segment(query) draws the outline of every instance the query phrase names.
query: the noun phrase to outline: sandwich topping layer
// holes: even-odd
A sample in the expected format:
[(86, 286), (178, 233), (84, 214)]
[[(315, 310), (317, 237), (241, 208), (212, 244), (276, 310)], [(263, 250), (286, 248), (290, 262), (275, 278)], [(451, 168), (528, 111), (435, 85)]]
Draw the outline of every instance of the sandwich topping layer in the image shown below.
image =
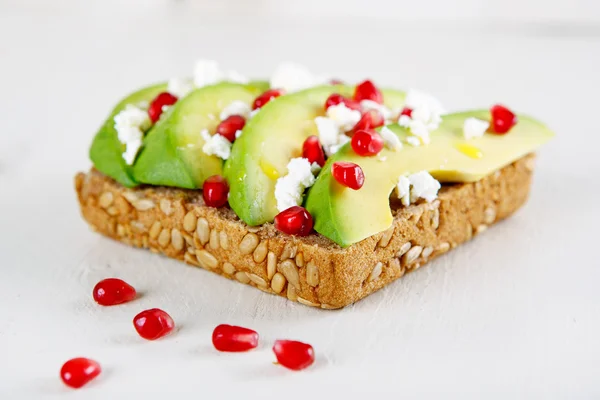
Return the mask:
[(379, 89), (370, 79), (353, 86), (315, 75), (299, 65), (284, 64), (276, 70), (269, 82), (248, 80), (237, 72), (222, 70), (215, 61), (201, 61), (196, 66), (193, 79), (175, 79), (137, 91), (123, 99), (113, 110), (95, 137), (89, 154), (96, 169), (126, 187), (132, 188), (141, 184), (203, 191), (207, 203), (230, 208), (248, 226), (258, 226), (275, 221), (275, 227), (284, 233), (297, 236), (309, 235), (313, 230), (345, 248), (389, 228), (393, 222), (392, 207), (434, 202), (443, 183), (477, 182), (532, 152), (552, 137), (553, 133), (540, 122), (499, 105), (483, 110), (447, 114), (438, 100), (422, 92)]

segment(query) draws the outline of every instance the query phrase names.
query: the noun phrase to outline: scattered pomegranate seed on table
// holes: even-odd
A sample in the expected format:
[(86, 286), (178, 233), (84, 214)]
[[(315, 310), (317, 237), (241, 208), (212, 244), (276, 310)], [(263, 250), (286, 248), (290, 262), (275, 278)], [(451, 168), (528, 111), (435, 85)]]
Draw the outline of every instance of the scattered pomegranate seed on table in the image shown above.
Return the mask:
[(304, 142), (303, 147), (302, 157), (308, 159), (311, 164), (314, 162), (322, 167), (325, 163), (325, 157), (323, 149), (317, 136), (312, 135), (308, 137)]
[(276, 340), (273, 347), (273, 351), (279, 364), (291, 370), (301, 370), (306, 368), (313, 364), (315, 359), (313, 347), (311, 345), (297, 341), (285, 340)]
[(370, 80), (366, 80), (356, 86), (354, 94), (354, 100), (359, 102), (363, 100), (371, 100), (381, 104), (383, 103), (383, 95), (377, 87)]
[(491, 117), (491, 121), (490, 128), (493, 133), (502, 134), (506, 133), (518, 122), (518, 118), (512, 111), (505, 107), (501, 105), (495, 105), (490, 109)]
[(207, 206), (218, 208), (223, 206), (227, 204), (228, 198), (229, 188), (225, 178), (219, 175), (213, 175), (205, 180), (203, 187), (203, 197), (205, 202)]
[(329, 81), (330, 86), (331, 85), (343, 85), (344, 83), (345, 82), (340, 79), (334, 78)]
[(383, 126), (384, 124), (384, 118), (382, 114), (378, 111), (374, 110), (369, 110), (364, 113), (361, 118), (356, 124), (353, 128), (354, 132), (361, 130), (371, 129)]
[(178, 99), (177, 97), (167, 92), (162, 92), (151, 102), (148, 111), (148, 115), (152, 123), (156, 123), (159, 119), (163, 111), (163, 106), (170, 106), (176, 103)]
[(347, 162), (336, 162), (332, 164), (332, 174), (335, 180), (339, 183), (354, 190), (358, 190), (363, 186), (365, 178), (361, 167), (355, 163)]
[(136, 296), (136, 289), (124, 281), (117, 278), (108, 278), (102, 280), (96, 284), (93, 290), (93, 299), (99, 304), (105, 306), (117, 305), (134, 300)]
[(327, 99), (324, 108), (326, 111), (329, 107), (340, 104), (344, 104), (348, 108), (355, 110), (360, 111), (361, 108), (358, 102), (351, 99), (345, 97), (340, 94), (336, 93), (330, 95)]
[(401, 110), (400, 116), (405, 116), (412, 117), (412, 114), (413, 110), (411, 108), (405, 107)]
[(259, 336), (257, 332), (247, 328), (222, 324), (215, 328), (212, 335), (212, 341), (215, 348), (220, 351), (225, 352), (244, 352), (255, 348), (258, 346)]
[(91, 359), (80, 357), (71, 359), (64, 363), (60, 371), (60, 376), (65, 385), (74, 388), (80, 388), (96, 377), (101, 373), (101, 368), (99, 363)]
[(216, 129), (216, 133), (223, 136), (232, 143), (236, 140), (236, 132), (243, 129), (246, 122), (243, 116), (237, 115), (231, 115), (224, 120), (220, 122)]
[(310, 213), (304, 208), (300, 206), (293, 206), (279, 213), (274, 219), (274, 224), (276, 229), (282, 232), (290, 235), (305, 236), (309, 235), (313, 227), (313, 219)]
[(270, 89), (260, 95), (254, 100), (252, 108), (254, 110), (261, 108), (266, 104), (273, 99), (285, 94), (285, 91), (282, 89)]
[(173, 320), (169, 314), (164, 311), (157, 308), (147, 310), (143, 311), (136, 315), (133, 320), (134, 326), (139, 335), (143, 338), (149, 340), (156, 340), (168, 334), (173, 331), (175, 325)]
[(360, 130), (356, 131), (352, 138), (351, 145), (355, 153), (361, 156), (373, 156), (377, 154), (382, 150), (384, 146), (384, 142), (382, 137), (375, 131), (370, 129)]

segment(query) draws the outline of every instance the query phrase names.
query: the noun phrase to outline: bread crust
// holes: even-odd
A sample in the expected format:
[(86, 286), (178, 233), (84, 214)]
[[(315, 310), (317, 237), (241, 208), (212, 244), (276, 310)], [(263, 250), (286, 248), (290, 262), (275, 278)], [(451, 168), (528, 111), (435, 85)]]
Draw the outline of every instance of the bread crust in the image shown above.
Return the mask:
[(354, 303), (487, 229), (490, 225), (509, 216), (524, 204), (529, 193), (535, 157), (531, 153), (476, 183), (443, 185), (435, 202), (415, 204), (408, 207), (393, 206), (394, 221), (391, 228), (344, 249), (323, 236), (315, 234), (305, 237), (294, 237), (279, 233), (270, 223), (259, 227), (248, 227), (228, 208), (217, 209), (205, 206), (200, 191), (148, 186), (132, 189), (126, 188), (95, 170), (77, 174), (75, 184), (82, 214), (93, 230), (113, 239), (171, 257), (303, 304), (326, 309), (336, 309)]

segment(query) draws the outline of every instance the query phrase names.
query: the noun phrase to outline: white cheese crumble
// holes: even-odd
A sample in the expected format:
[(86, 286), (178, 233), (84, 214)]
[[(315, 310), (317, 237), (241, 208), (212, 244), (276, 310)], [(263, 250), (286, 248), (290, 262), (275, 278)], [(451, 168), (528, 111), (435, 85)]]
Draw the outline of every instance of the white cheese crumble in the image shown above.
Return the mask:
[(407, 206), (421, 198), (428, 202), (431, 202), (437, 198), (438, 192), (442, 185), (426, 171), (421, 171), (407, 176), (400, 176), (396, 188), (397, 194), (404, 206)]
[(309, 88), (318, 85), (326, 83), (327, 79), (323, 77), (313, 75), (308, 69), (300, 65), (292, 63), (282, 63), (277, 67), (270, 80), (270, 87), (273, 88), (283, 89), (288, 93), (294, 92)]
[(319, 140), (324, 149), (325, 153), (329, 157), (337, 152), (341, 146), (348, 142), (351, 138), (340, 132), (339, 128), (335, 121), (326, 117), (316, 117), (315, 122), (319, 135)]
[(362, 100), (360, 103), (361, 109), (363, 113), (372, 110), (378, 111), (383, 117), (386, 122), (387, 123), (391, 122), (392, 117), (394, 112), (384, 105), (371, 100)]
[(190, 92), (194, 89), (194, 84), (190, 79), (180, 78), (171, 78), (168, 83), (168, 87), (167, 91), (171, 94), (179, 98), (183, 98)]
[(229, 117), (229, 116), (238, 115), (248, 119), (252, 110), (248, 104), (244, 102), (239, 100), (235, 100), (228, 105), (222, 110), (220, 114), (220, 118), (222, 121)]
[(349, 108), (343, 103), (339, 103), (339, 104), (328, 107), (326, 113), (328, 118), (334, 121), (335, 123), (342, 132), (346, 132), (351, 130), (361, 118), (361, 112), (357, 110), (353, 110)]
[(242, 136), (242, 130), (236, 130), (235, 134), (235, 138), (237, 139)]
[(442, 120), (441, 116), (445, 111), (440, 102), (432, 96), (423, 92), (411, 89), (407, 94), (405, 107), (412, 109), (411, 116), (401, 115), (398, 120), (399, 125), (408, 128), (412, 134), (416, 136), (420, 140), (421, 144), (428, 144), (430, 141), (430, 132), (437, 129)]
[(194, 72), (194, 85), (198, 88), (224, 81), (229, 81), (237, 83), (248, 83), (249, 80), (238, 72), (232, 70), (226, 71), (222, 70), (217, 62), (213, 60), (198, 60), (195, 65)]
[(384, 126), (379, 133), (383, 140), (386, 147), (394, 151), (400, 150), (403, 146), (400, 140), (396, 134), (390, 129), (386, 126)]
[(202, 148), (203, 152), (208, 155), (215, 155), (223, 160), (227, 160), (230, 156), (231, 152), (232, 143), (227, 140), (224, 136), (217, 134), (211, 136), (207, 129), (203, 129), (200, 133), (205, 143)]
[(144, 131), (150, 127), (151, 123), (146, 110), (132, 105), (127, 105), (122, 111), (117, 114), (114, 118), (115, 125), (114, 126), (117, 133), (118, 140), (125, 145), (125, 150), (122, 154), (123, 158), (128, 165), (132, 165), (142, 145), (142, 140), (144, 135)]
[(463, 126), (463, 132), (465, 139), (469, 140), (470, 139), (480, 137), (488, 130), (489, 126), (489, 122), (481, 120), (476, 118), (470, 117), (465, 120)]
[(320, 170), (319, 164), (311, 163), (305, 158), (292, 158), (287, 165), (288, 172), (285, 176), (278, 178), (275, 187), (275, 195), (277, 203), (277, 207), (280, 212), (294, 206), (302, 204), (303, 194), (305, 190), (313, 185), (315, 181), (314, 174)]
[(411, 145), (412, 146), (417, 147), (421, 145), (421, 142), (419, 138), (415, 136), (410, 136), (406, 138), (407, 143)]

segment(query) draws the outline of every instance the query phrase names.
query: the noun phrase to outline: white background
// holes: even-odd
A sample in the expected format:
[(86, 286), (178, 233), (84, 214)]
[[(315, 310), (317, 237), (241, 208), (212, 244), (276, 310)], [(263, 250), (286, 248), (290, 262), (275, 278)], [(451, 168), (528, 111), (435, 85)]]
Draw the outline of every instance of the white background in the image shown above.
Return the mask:
[[(151, 398), (172, 394), (174, 398), (365, 398), (388, 393), (382, 398), (591, 399), (600, 397), (600, 264), (598, 254), (600, 142), (598, 90), (600, 86), (600, 5), (597, 0), (413, 1), (276, 1), (38, 1), (0, 0), (0, 399), (96, 399)], [(278, 61), (292, 60), (351, 81), (369, 76), (385, 86), (420, 88), (434, 93), (451, 109), (483, 107), (499, 101), (540, 118), (557, 131), (557, 138), (541, 150), (531, 200), (516, 216), (358, 304), (334, 313), (311, 309), (149, 253), (117, 244), (90, 232), (78, 214), (72, 176), (90, 166), (86, 153), (94, 133), (116, 101), (127, 92), (152, 82), (190, 73), (195, 58), (212, 58), (255, 77), (267, 76)], [(243, 355), (217, 354), (210, 346), (211, 329), (220, 322), (250, 326), (262, 334), (262, 348)], [(314, 344), (318, 363), (302, 373), (293, 373), (274, 365), (269, 346), (274, 338), (295, 338)], [(159, 342), (145, 342), (135, 334), (130, 320), (137, 312), (150, 307), (160, 307), (172, 314), (180, 330)], [(143, 293), (137, 301), (114, 308), (101, 308), (92, 302), (91, 289), (100, 278), (121, 276)], [(98, 359), (105, 372), (90, 385), (77, 392), (64, 388), (57, 375), (63, 361), (81, 355)]]

